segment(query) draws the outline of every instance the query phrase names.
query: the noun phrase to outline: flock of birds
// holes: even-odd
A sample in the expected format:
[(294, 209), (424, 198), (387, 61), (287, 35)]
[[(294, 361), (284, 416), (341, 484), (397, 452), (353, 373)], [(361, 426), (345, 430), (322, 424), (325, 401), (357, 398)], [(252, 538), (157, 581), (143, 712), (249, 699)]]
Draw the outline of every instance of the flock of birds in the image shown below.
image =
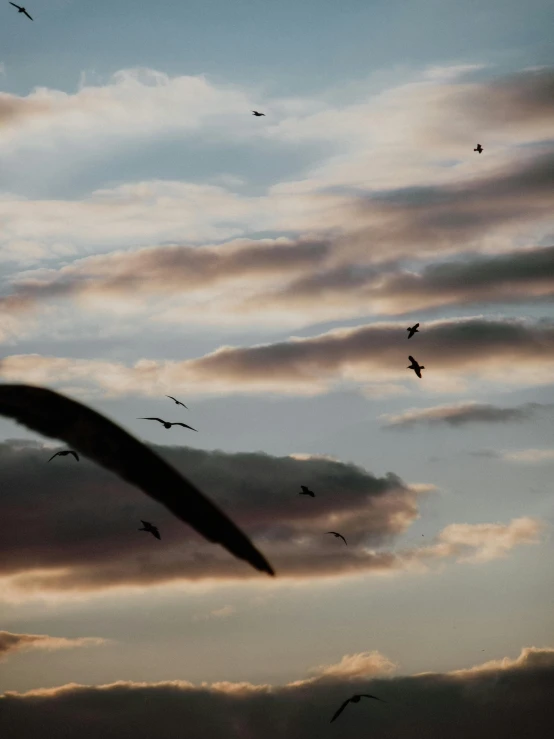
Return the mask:
[[(49, 460), (70, 455), (80, 462), (79, 451), (128, 482), (140, 488), (209, 540), (220, 544), (236, 557), (245, 560), (259, 570), (275, 576), (273, 568), (239, 528), (190, 482), (147, 447), (111, 421), (86, 406), (47, 389), (24, 385), (1, 385), (0, 390), (0, 414), (11, 418), (37, 432), (66, 441), (77, 448), (58, 451)], [(334, 722), (350, 703), (359, 703), (363, 697), (386, 702), (382, 699), (369, 694), (357, 694), (344, 701), (329, 722)], [(143, 417), (137, 420), (153, 420), (162, 424), (166, 430), (179, 425), (197, 432), (194, 428), (182, 422), (169, 422), (157, 417)], [(141, 519), (142, 526), (139, 530), (153, 535), (156, 539), (162, 540), (157, 526)], [(421, 370), (426, 368), (409, 354), (410, 368), (421, 379)], [(410, 340), (418, 331), (420, 323), (406, 329)], [(315, 493), (302, 484), (300, 494), (315, 498)], [(13, 7), (33, 21), (26, 9), (10, 1)], [(336, 538), (340, 538), (347, 545), (345, 537), (337, 531), (328, 531)], [(166, 397), (188, 410), (187, 406), (173, 396)], [(253, 109), (252, 116), (261, 117), (266, 114)], [(483, 147), (478, 143), (475, 152), (482, 153)]]

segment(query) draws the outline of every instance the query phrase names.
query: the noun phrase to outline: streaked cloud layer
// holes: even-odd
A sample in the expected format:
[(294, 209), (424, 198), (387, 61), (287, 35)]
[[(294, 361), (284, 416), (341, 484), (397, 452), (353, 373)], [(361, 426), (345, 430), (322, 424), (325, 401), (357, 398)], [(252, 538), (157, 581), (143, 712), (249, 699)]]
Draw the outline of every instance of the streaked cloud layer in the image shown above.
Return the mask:
[(552, 407), (534, 403), (528, 403), (519, 407), (507, 408), (498, 407), (491, 404), (482, 404), (474, 402), (462, 403), (426, 408), (416, 408), (407, 410), (400, 414), (383, 416), (385, 428), (411, 428), (417, 425), (446, 425), (454, 427), (458, 427), (473, 423), (499, 423), (530, 420), (542, 411)]
[(106, 643), (105, 639), (94, 637), (67, 638), (44, 635), (11, 633), (6, 631), (0, 631), (0, 659), (19, 651), (31, 649), (54, 650), (81, 647), (102, 645)]

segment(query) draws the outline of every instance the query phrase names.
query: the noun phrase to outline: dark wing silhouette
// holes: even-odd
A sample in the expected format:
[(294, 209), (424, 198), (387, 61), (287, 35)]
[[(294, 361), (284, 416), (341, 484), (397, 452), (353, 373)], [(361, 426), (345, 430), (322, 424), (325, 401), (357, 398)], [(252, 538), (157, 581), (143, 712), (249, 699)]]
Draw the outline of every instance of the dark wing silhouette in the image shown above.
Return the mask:
[(308, 488), (306, 486), (302, 485), (301, 484), (301, 488), (303, 492), (308, 493), (310, 492)]
[(25, 9), (23, 9), (23, 13), (31, 20), (33, 21), (33, 19)]
[(346, 546), (347, 544), (346, 540), (343, 535), (339, 534), (338, 533), (338, 537), (340, 537), (344, 542)]
[(151, 525), (150, 523), (141, 519), (141, 521), (143, 524), (143, 526), (147, 527)]
[(161, 537), (158, 529), (154, 526), (152, 526), (151, 531), (154, 536), (159, 540), (161, 540)]
[(192, 427), (191, 427), (186, 424), (179, 422), (176, 422), (171, 424), (172, 425), (180, 425), (186, 428), (188, 428), (192, 430), (197, 431), (197, 430)]
[(60, 454), (60, 452), (56, 452), (48, 461), (49, 462), (53, 459)]
[(345, 701), (335, 713), (332, 718), (330, 722), (331, 723), (336, 720), (336, 719), (344, 710), (350, 701), (351, 700), (350, 698)]
[(368, 694), (361, 694), (360, 693), (361, 697), (366, 697), (374, 699), (383, 702), (387, 702), (382, 699), (372, 695)]
[(208, 540), (220, 544), (236, 557), (246, 561), (258, 570), (274, 575), (274, 571), (263, 555), (256, 549), (246, 535), (195, 486), (146, 446), (114, 423), (86, 406), (53, 391), (38, 386), (0, 384), (0, 414), (13, 419), (32, 430), (53, 438), (59, 438), (105, 468), (110, 470), (163, 505), (182, 521), (187, 523)]
[(19, 10), (21, 10), (23, 9), (19, 6), (10, 1), (10, 4), (15, 7)]
[(69, 454), (73, 455), (77, 461), (79, 461), (79, 457), (77, 453), (75, 451), (71, 450), (69, 450), (68, 453)]
[(420, 323), (416, 323), (412, 328), (412, 330), (417, 329), (419, 327)]
[(416, 360), (411, 356), (408, 357), (411, 362), (411, 363), (416, 364), (417, 364)]
[(159, 418), (149, 417), (143, 417), (136, 420), (156, 420), (162, 423), (162, 424), (166, 422)]
[(419, 378), (422, 378), (421, 371), (420, 372), (420, 367), (415, 367), (414, 370), (416, 374)]

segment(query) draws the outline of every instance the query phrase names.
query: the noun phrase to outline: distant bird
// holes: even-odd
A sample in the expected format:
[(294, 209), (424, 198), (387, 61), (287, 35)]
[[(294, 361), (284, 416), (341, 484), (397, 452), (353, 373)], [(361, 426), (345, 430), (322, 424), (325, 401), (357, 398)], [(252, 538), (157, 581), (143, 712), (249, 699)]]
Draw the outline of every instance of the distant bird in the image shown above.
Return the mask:
[(188, 407), (184, 404), (176, 399), (172, 396), (167, 396), (167, 395), (165, 396), (171, 399), (178, 405), (180, 405), (188, 409)]
[(313, 497), (315, 497), (315, 493), (312, 491), (307, 487), (303, 485), (301, 485), (301, 487), (302, 491), (298, 494), (301, 495), (307, 495)]
[(331, 531), (330, 531), (326, 533), (331, 534), (332, 534), (336, 537), (334, 538), (340, 538), (345, 542), (343, 543), (347, 544), (346, 539), (342, 535), (337, 532)]
[(413, 335), (417, 332), (418, 332), (419, 323), (417, 323), (412, 327), (408, 327), (406, 330), (409, 332), (408, 339), (412, 338)]
[(159, 418), (149, 417), (141, 418), (136, 420), (155, 420), (163, 424), (166, 429), (170, 429), (174, 425), (180, 425), (195, 431), (198, 431), (191, 427), (186, 424), (179, 422), (166, 422)]
[(259, 571), (274, 575), (274, 570), (245, 534), (196, 487), (148, 447), (111, 421), (84, 405), (45, 388), (19, 384), (0, 384), (0, 415), (13, 419), (34, 431), (63, 441), (130, 484), (138, 487), (150, 497), (162, 504), (183, 522), (187, 523), (208, 540), (220, 544), (236, 557), (244, 560)]
[(158, 528), (152, 524), (148, 522), (141, 519), (141, 521), (143, 524), (143, 528), (137, 529), (140, 531), (144, 531), (152, 533), (154, 537), (155, 537), (160, 540), (161, 540), (161, 536), (160, 536)]
[(255, 111), (252, 111), (253, 115), (257, 117), (264, 116), (266, 114)]
[(406, 368), (411, 369), (413, 369), (418, 377), (420, 378), (422, 377), (421, 372), (422, 369), (425, 369), (425, 367), (421, 365), (419, 365), (417, 361), (411, 356), (409, 356), (409, 360), (411, 361), (411, 365), (410, 365)]
[(33, 19), (29, 14), (24, 7), (19, 6), (16, 4), (12, 2), (8, 3), (10, 4), (18, 9), (18, 12), (21, 13), (25, 14), (29, 19), (33, 21)]
[(75, 451), (71, 450), (67, 450), (65, 451), (60, 451), (54, 454), (48, 461), (49, 462), (57, 456), (60, 456), (73, 455), (78, 462), (80, 461), (78, 455)]
[(359, 703), (362, 697), (366, 697), (374, 699), (382, 702), (386, 702), (384, 700), (369, 694), (357, 694), (350, 698), (345, 701), (336, 712), (330, 722), (334, 722), (350, 702), (355, 703)]
[(479, 144), (477, 144), (477, 147), (473, 150), (475, 151), (479, 153), (479, 154), (482, 153), (483, 149), (483, 147)]

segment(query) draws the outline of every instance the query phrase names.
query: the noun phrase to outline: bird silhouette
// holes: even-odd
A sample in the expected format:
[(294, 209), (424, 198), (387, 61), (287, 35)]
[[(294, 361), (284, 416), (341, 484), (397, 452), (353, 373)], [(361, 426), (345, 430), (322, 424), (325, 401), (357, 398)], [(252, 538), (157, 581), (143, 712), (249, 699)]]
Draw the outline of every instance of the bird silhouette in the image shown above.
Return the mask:
[(11, 418), (34, 431), (63, 441), (103, 467), (113, 472), (127, 482), (139, 488), (150, 497), (162, 504), (183, 522), (187, 523), (208, 540), (220, 544), (236, 557), (244, 560), (259, 571), (274, 575), (274, 570), (245, 534), (193, 484), (144, 444), (105, 417), (86, 406), (45, 388), (19, 384), (0, 384), (0, 415)]
[(412, 327), (408, 327), (406, 330), (409, 332), (408, 339), (412, 338), (413, 335), (417, 332), (418, 332), (419, 323), (417, 323)]
[(161, 536), (157, 527), (150, 523), (141, 519), (143, 527), (137, 530), (144, 531), (152, 533), (155, 538), (161, 540)]
[(313, 497), (315, 497), (315, 493), (312, 491), (307, 487), (303, 485), (301, 485), (301, 487), (302, 491), (298, 494), (301, 495), (307, 495)]
[(474, 150), (475, 152), (482, 153), (483, 149), (483, 147), (478, 143), (476, 148)]
[(64, 451), (60, 451), (55, 453), (48, 461), (49, 462), (57, 456), (60, 456), (73, 455), (77, 461), (80, 461), (78, 455), (75, 451), (71, 450), (66, 450)]
[(355, 703), (359, 703), (362, 697), (366, 697), (374, 699), (383, 702), (387, 702), (373, 695), (367, 694), (357, 694), (346, 700), (335, 713), (330, 722), (330, 723), (336, 720), (337, 717), (343, 712), (346, 707), (350, 702)]
[(18, 12), (21, 13), (25, 14), (29, 19), (33, 21), (33, 19), (29, 14), (24, 7), (19, 6), (16, 4), (12, 2), (8, 3), (10, 4), (18, 9)]
[(150, 417), (140, 418), (136, 420), (155, 420), (163, 424), (164, 428), (169, 429), (174, 425), (180, 425), (195, 431), (197, 430), (181, 422), (167, 422), (159, 418)]
[(406, 368), (411, 369), (413, 369), (417, 376), (420, 378), (422, 377), (421, 372), (421, 370), (426, 368), (422, 365), (419, 365), (417, 361), (411, 356), (409, 356), (409, 360), (411, 361), (411, 365), (410, 365)]
[(266, 114), (255, 111), (252, 111), (252, 114), (257, 117), (264, 116)]
[(172, 396), (167, 396), (167, 395), (165, 396), (171, 399), (178, 405), (180, 405), (188, 409), (188, 407), (184, 404)]
[(330, 531), (326, 533), (331, 534), (332, 534), (336, 537), (334, 538), (340, 538), (345, 542), (343, 543), (347, 544), (346, 539), (342, 535), (337, 532), (331, 531)]

